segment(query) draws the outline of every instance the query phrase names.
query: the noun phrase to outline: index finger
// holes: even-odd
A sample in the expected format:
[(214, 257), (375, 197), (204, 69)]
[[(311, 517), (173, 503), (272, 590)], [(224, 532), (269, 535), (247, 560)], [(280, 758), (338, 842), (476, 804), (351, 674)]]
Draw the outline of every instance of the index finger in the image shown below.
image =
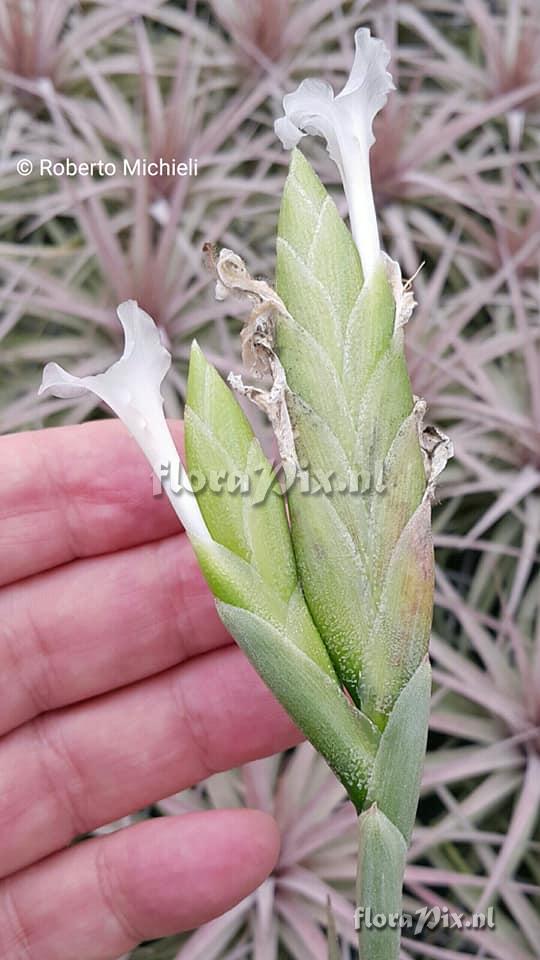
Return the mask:
[[(178, 521), (165, 496), (153, 497), (151, 473), (142, 453), (119, 420), (107, 420), (0, 437), (0, 586), (76, 559), (114, 551), (165, 537), (178, 531)], [(183, 436), (182, 425), (175, 424), (175, 440)]]

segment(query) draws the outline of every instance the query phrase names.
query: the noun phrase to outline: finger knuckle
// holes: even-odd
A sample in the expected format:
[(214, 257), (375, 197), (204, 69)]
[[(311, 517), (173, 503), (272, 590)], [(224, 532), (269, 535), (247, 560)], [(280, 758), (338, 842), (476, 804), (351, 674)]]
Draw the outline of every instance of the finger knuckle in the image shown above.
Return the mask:
[(144, 933), (139, 929), (133, 917), (133, 909), (129, 904), (129, 899), (126, 894), (118, 867), (111, 855), (111, 848), (104, 842), (96, 844), (95, 869), (98, 890), (105, 910), (117, 926), (122, 938), (133, 944), (138, 943), (144, 939)]
[(67, 739), (62, 732), (62, 725), (57, 715), (52, 713), (38, 716), (32, 722), (34, 732), (38, 747), (37, 753), (43, 777), (49, 791), (55, 799), (58, 809), (67, 819), (72, 837), (85, 833), (88, 828), (88, 818), (82, 809), (84, 794), (82, 779), (73, 752), (69, 747)]
[(0, 956), (14, 960), (34, 960), (34, 955), (31, 946), (30, 933), (23, 918), (23, 913), (19, 908), (12, 890), (9, 884), (4, 884), (0, 896)]

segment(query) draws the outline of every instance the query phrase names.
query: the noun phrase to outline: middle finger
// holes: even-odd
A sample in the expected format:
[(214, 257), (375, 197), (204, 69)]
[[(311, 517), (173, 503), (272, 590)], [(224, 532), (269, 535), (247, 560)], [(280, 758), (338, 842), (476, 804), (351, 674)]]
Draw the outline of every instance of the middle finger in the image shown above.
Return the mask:
[(78, 560), (0, 590), (0, 675), (3, 681), (0, 702), (0, 735), (47, 711), (97, 695), (149, 676), (193, 656), (231, 641), (216, 613), (213, 598), (200, 572), (191, 546), (184, 533), (102, 557)]
[(2, 838), (1, 876), (5, 876), (67, 845), (73, 838), (189, 786), (211, 774), (287, 748), (300, 739), (298, 732), (236, 645), (197, 657), (147, 680), (97, 698), (39, 717), (0, 740), (0, 834)]

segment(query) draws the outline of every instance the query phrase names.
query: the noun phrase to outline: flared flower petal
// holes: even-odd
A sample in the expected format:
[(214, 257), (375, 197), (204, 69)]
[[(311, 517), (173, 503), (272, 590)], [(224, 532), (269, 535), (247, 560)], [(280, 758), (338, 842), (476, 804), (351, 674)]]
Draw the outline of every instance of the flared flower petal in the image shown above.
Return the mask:
[[(48, 363), (45, 368), (39, 393), (65, 398), (80, 397), (90, 392), (106, 403), (123, 422), (147, 458), (156, 476), (160, 479), (174, 509), (187, 532), (206, 541), (210, 536), (190, 487), (164, 415), (161, 384), (171, 366), (171, 356), (161, 342), (159, 332), (151, 317), (132, 299), (119, 305), (116, 312), (124, 330), (125, 344), (122, 357), (102, 374), (82, 377), (73, 376), (56, 363)], [(171, 479), (180, 479), (181, 491), (175, 494), (171, 488)], [(169, 467), (166, 477), (164, 467)]]
[(275, 121), (275, 131), (287, 150), (295, 146), (306, 133), (325, 137), (329, 154), (338, 166), (343, 182), (349, 208), (352, 233), (360, 254), (364, 276), (368, 278), (379, 258), (380, 248), (369, 166), (369, 150), (374, 141), (372, 126), (374, 118), (386, 102), (388, 92), (394, 88), (391, 76), (386, 69), (391, 56), (382, 41), (372, 37), (368, 28), (359, 28), (355, 35), (355, 56), (348, 82), (336, 97), (330, 84), (314, 79), (304, 80), (294, 92), (285, 96), (283, 102), (285, 116)]

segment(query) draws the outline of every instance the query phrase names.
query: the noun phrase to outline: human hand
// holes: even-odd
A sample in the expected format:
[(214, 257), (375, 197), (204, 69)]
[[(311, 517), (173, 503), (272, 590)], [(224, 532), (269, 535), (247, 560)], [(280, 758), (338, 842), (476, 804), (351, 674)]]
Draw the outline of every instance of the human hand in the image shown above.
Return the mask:
[(152, 498), (147, 464), (119, 422), (103, 421), (0, 438), (0, 762), (0, 957), (12, 960), (102, 960), (119, 956), (140, 941), (194, 927), (223, 912), (262, 882), (275, 863), (279, 844), (275, 822), (261, 811), (216, 811), (147, 820), (125, 830), (66, 847), (76, 837), (189, 786), (210, 774), (289, 747), (300, 736), (222, 627), (187, 540), (165, 497)]

